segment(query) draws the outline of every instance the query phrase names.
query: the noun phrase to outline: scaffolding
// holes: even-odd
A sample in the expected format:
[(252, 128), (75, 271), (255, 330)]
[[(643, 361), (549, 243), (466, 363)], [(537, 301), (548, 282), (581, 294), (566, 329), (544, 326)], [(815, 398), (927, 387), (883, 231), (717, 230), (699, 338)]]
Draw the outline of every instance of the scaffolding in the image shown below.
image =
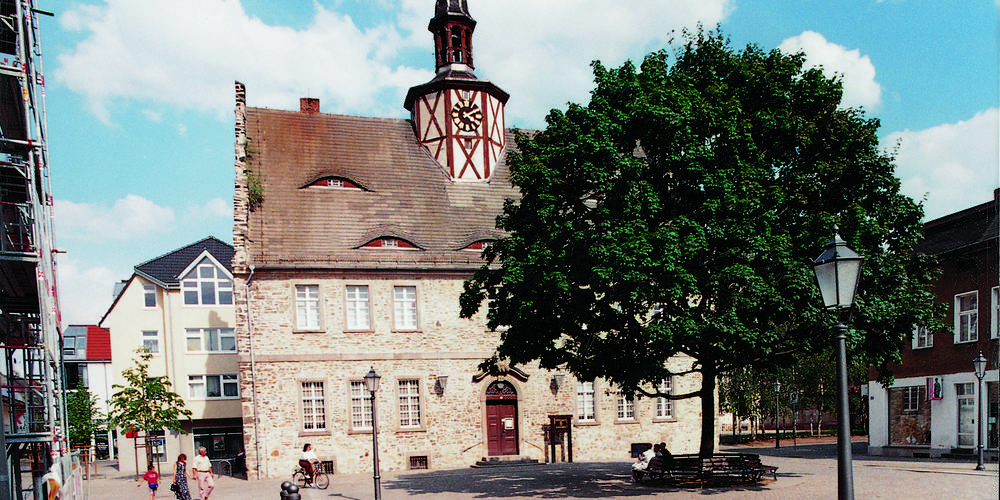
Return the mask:
[(0, 464), (0, 498), (40, 499), (71, 476), (71, 459), (65, 433), (67, 428), (62, 371), (58, 305), (55, 284), (54, 246), (45, 107), (44, 81), (38, 23), (39, 15), (52, 15), (35, 7), (35, 0), (0, 0), (0, 353), (3, 359), (0, 363), (0, 430), (0, 449), (5, 450), (5, 459)]

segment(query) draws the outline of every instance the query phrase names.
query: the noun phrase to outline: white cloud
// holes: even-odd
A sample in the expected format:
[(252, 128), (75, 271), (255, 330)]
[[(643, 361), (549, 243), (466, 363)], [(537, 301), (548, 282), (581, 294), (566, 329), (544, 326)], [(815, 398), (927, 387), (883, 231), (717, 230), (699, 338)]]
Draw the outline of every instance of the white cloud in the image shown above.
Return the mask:
[(994, 189), (1000, 185), (1000, 114), (995, 107), (978, 113), (968, 120), (945, 124), (918, 131), (907, 130), (890, 134), (883, 140), (884, 148), (893, 149), (898, 141), (900, 145), (896, 161), (898, 167), (897, 174), (902, 179), (902, 191), (917, 200), (927, 198), (925, 205), (926, 221), (992, 200)]
[(81, 262), (65, 254), (59, 254), (57, 258), (57, 288), (59, 292), (60, 310), (63, 325), (78, 324), (97, 324), (112, 302), (114, 285), (122, 276), (105, 267), (83, 267)]
[(508, 110), (508, 121), (539, 125), (550, 108), (564, 108), (567, 101), (587, 103), (593, 84), (590, 62), (597, 59), (607, 66), (616, 66), (631, 58), (638, 63), (647, 52), (663, 48), (674, 30), (694, 28), (700, 23), (710, 28), (723, 20), (733, 8), (727, 0), (694, 1), (674, 0), (635, 0), (627, 2), (609, 2), (605, 0), (509, 0), (502, 2), (488, 1), (470, 2), (472, 16), (484, 19), (477, 25), (475, 41), (477, 76), (499, 75), (494, 82), (512, 95)]
[(881, 86), (875, 79), (875, 68), (867, 54), (862, 56), (858, 49), (850, 50), (840, 45), (827, 41), (823, 35), (812, 31), (805, 31), (799, 35), (786, 39), (778, 47), (785, 53), (806, 52), (806, 67), (821, 66), (827, 76), (842, 76), (844, 95), (841, 103), (847, 107), (862, 106), (870, 110), (878, 108), (882, 102)]
[(225, 218), (232, 222), (233, 216), (233, 206), (232, 201), (227, 201), (220, 198), (214, 198), (202, 205), (198, 205), (187, 208), (186, 215), (190, 220), (192, 224), (198, 224), (199, 221), (203, 221), (207, 218)]
[(317, 12), (311, 24), (302, 30), (267, 25), (246, 13), (239, 0), (176, 0), (172, 2), (135, 2), (131, 0), (108, 0), (104, 7), (75, 6), (59, 17), (63, 29), (83, 32), (87, 36), (71, 52), (59, 55), (54, 77), (73, 91), (85, 95), (93, 114), (108, 124), (112, 121), (110, 107), (121, 100), (164, 102), (179, 108), (211, 110), (223, 115), (233, 108), (233, 80), (243, 80), (252, 88), (254, 104), (286, 106), (307, 92), (332, 99), (335, 107), (343, 111), (362, 111), (373, 105), (373, 98), (380, 89), (409, 85), (429, 79), (430, 72), (401, 65), (391, 66), (385, 61), (404, 45), (396, 32), (384, 25), (361, 31), (348, 17), (315, 4)]
[[(176, 0), (172, 2), (137, 2), (130, 0), (106, 0), (105, 6), (73, 6), (58, 18), (63, 29), (84, 33), (85, 38), (69, 53), (59, 54), (54, 77), (75, 92), (84, 95), (92, 112), (107, 124), (113, 122), (110, 109), (122, 101), (161, 102), (181, 109), (211, 110), (227, 119), (233, 105), (233, 79), (247, 83), (251, 105), (290, 109), (305, 94), (322, 99), (323, 111), (364, 114), (402, 112), (402, 103), (384, 103), (386, 92), (402, 96), (409, 87), (426, 82), (433, 76), (432, 39), (426, 28), (434, 6), (427, 0), (380, 1), (378, 7), (394, 14), (395, 18), (362, 30), (349, 16), (313, 3), (316, 12), (310, 24), (302, 29), (268, 25), (248, 14), (238, 0)], [(562, 107), (567, 100), (584, 101), (592, 85), (589, 61), (598, 58), (613, 66), (663, 45), (671, 31), (700, 23), (710, 27), (721, 21), (730, 10), (729, 0), (634, 0), (626, 3), (597, 0), (509, 0), (502, 2), (475, 0), (469, 7), (474, 18), (480, 19), (474, 40), (478, 76), (503, 75), (495, 83), (513, 95), (510, 119), (533, 119), (536, 126), (550, 107)], [(426, 59), (399, 63), (403, 51), (426, 54)]]
[(175, 218), (173, 209), (159, 206), (151, 201), (133, 194), (128, 194), (123, 198), (116, 200), (111, 207), (85, 203), (77, 203), (66, 200), (57, 199), (55, 203), (55, 222), (60, 238), (91, 240), (127, 240), (153, 233), (161, 233), (172, 229)]

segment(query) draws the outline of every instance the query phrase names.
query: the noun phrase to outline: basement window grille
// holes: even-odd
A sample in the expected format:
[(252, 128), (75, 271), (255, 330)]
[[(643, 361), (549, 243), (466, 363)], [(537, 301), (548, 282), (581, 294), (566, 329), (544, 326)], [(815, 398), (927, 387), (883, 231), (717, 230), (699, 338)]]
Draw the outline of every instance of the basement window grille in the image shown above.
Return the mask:
[(413, 470), (428, 469), (428, 456), (411, 456), (409, 459), (409, 469)]

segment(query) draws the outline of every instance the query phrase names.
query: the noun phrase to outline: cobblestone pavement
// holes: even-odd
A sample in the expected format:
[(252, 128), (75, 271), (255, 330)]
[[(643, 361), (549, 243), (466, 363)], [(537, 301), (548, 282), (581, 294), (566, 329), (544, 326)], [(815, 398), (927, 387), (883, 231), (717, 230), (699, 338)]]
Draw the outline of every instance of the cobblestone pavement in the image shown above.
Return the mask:
[[(667, 485), (649, 486), (630, 482), (630, 461), (547, 464), (501, 468), (440, 470), (435, 471), (386, 473), (381, 476), (382, 499), (541, 499), (562, 498), (683, 499), (711, 497), (721, 499), (837, 499), (837, 464), (835, 443), (800, 440), (797, 448), (788, 443), (777, 449), (772, 446), (727, 447), (723, 450), (759, 453), (765, 464), (779, 466), (776, 480), (765, 480), (756, 486), (748, 485), (680, 488)], [(997, 500), (1000, 496), (1000, 476), (996, 462), (988, 463), (986, 471), (975, 471), (975, 461), (935, 459), (904, 459), (866, 456), (865, 442), (854, 442), (853, 470), (855, 496), (859, 499), (982, 499)], [(96, 477), (84, 482), (85, 500), (110, 499), (148, 499), (146, 488), (135, 488), (135, 481), (121, 476), (111, 462), (101, 463)], [(247, 480), (221, 476), (211, 500), (279, 500), (281, 479)], [(334, 475), (328, 490), (303, 489), (302, 500), (358, 500), (374, 498), (371, 474)], [(157, 495), (156, 499), (173, 500), (173, 494), (165, 486)], [(163, 484), (168, 486), (170, 479), (164, 478)]]

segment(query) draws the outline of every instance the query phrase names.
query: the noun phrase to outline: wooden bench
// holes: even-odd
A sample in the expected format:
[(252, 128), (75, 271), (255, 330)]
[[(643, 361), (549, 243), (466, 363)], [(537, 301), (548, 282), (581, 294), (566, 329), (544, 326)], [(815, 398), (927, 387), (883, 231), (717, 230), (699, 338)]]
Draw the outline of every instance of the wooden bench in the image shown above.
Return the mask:
[(723, 477), (738, 479), (742, 482), (752, 482), (756, 484), (765, 473), (771, 473), (775, 480), (777, 467), (762, 465), (758, 454), (721, 454), (705, 457), (695, 454), (662, 457), (653, 457), (644, 471), (637, 475), (640, 481), (661, 481), (667, 479), (675, 480), (682, 479), (696, 479), (703, 485), (706, 480)]

